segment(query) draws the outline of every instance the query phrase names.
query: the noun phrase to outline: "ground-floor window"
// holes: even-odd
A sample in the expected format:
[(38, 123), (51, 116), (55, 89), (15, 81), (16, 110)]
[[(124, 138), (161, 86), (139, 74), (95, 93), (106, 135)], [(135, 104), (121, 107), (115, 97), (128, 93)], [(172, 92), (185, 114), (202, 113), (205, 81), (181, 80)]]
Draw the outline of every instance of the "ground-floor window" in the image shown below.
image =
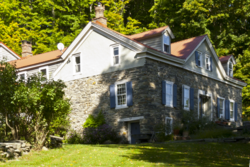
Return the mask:
[(165, 135), (167, 135), (172, 134), (173, 128), (173, 119), (170, 117), (166, 117), (165, 120)]

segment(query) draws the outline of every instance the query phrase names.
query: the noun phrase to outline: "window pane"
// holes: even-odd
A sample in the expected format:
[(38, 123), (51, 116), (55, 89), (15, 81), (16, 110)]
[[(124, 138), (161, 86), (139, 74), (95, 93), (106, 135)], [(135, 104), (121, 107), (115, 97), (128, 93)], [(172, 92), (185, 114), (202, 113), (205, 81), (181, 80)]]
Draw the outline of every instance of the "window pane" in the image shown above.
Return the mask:
[(119, 56), (114, 56), (114, 64), (119, 64)]
[(25, 74), (21, 74), (20, 77), (21, 80), (24, 80), (25, 78)]
[(76, 65), (75, 64), (76, 72), (80, 72), (80, 64)]
[(164, 44), (169, 45), (170, 45), (170, 37), (165, 35), (164, 36)]
[(46, 69), (44, 69), (42, 70), (41, 71), (42, 76), (46, 76)]
[(186, 88), (184, 90), (184, 96), (185, 98), (189, 98), (189, 90), (190, 89)]
[(172, 131), (172, 123), (171, 119), (167, 118), (166, 119), (166, 128), (165, 126), (166, 130), (166, 134), (170, 134)]
[(223, 112), (224, 108), (223, 110), (224, 100), (222, 99), (219, 100), (220, 110), (220, 114), (223, 114)]
[(230, 110), (233, 110), (233, 102), (230, 102)]
[(171, 106), (172, 104), (172, 96), (171, 95), (167, 95), (166, 98), (166, 104), (167, 106)]
[(188, 108), (189, 106), (189, 98), (184, 98), (184, 107)]
[(122, 105), (126, 104), (126, 95), (118, 95), (118, 105)]
[(164, 44), (164, 51), (168, 53), (170, 52), (170, 46), (166, 44)]
[(75, 57), (76, 63), (76, 64), (80, 64), (80, 57), (78, 56), (79, 57)]
[(166, 93), (171, 95), (172, 93), (172, 85), (170, 84), (166, 84)]
[(119, 48), (117, 47), (115, 48), (114, 49), (114, 55), (116, 56), (117, 55), (118, 57), (119, 53)]

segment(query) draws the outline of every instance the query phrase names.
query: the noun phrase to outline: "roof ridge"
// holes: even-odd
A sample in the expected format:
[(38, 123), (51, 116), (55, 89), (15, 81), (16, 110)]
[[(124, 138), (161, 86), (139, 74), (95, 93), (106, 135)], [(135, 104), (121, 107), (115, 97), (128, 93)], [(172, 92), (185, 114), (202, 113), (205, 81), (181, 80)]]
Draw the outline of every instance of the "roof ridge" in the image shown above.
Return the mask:
[(150, 32), (148, 31), (156, 30), (161, 28), (166, 27), (166, 28), (170, 26), (167, 25), (166, 26), (160, 27), (146, 31), (140, 33), (129, 35), (128, 34), (129, 38), (131, 36), (140, 34)]
[(174, 44), (187, 40), (194, 38), (205, 36), (207, 36), (207, 34), (205, 34), (203, 35), (197, 36), (185, 39), (171, 43), (172, 44)]

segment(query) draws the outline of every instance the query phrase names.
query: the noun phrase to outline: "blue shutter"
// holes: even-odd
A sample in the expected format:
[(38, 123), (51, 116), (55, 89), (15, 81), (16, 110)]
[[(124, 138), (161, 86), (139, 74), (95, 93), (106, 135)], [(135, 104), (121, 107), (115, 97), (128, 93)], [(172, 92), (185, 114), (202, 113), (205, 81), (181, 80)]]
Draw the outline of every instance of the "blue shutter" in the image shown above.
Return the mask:
[(212, 72), (212, 57), (210, 57), (210, 68)]
[(162, 81), (162, 104), (165, 105), (166, 105), (166, 81)]
[(194, 111), (194, 89), (192, 88), (190, 88), (190, 110)]
[(237, 121), (237, 116), (238, 112), (237, 103), (235, 101), (234, 108), (235, 106), (234, 111), (235, 117), (235, 121)]
[(195, 51), (195, 57), (196, 65), (199, 66), (200, 66), (198, 63), (199, 55), (197, 51)]
[(173, 107), (177, 107), (177, 84), (173, 84)]
[(229, 115), (229, 100), (225, 100), (225, 119), (228, 120), (229, 120), (230, 116)]
[(133, 104), (133, 95), (132, 82), (128, 82), (126, 83), (127, 87), (127, 106), (132, 106)]
[(115, 85), (110, 85), (110, 108), (115, 108), (116, 107), (116, 103), (115, 90)]
[(217, 98), (217, 114), (219, 119), (220, 117), (220, 102), (219, 104), (220, 100), (221, 99)]

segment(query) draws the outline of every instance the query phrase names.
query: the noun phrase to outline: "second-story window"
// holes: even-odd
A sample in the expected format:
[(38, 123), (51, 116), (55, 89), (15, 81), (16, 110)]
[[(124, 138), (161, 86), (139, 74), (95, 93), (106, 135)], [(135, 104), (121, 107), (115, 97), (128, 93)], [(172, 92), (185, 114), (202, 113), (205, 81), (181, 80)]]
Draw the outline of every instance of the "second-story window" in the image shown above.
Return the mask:
[(75, 73), (77, 73), (81, 72), (81, 60), (80, 55), (76, 55), (78, 56), (75, 56)]
[(170, 37), (168, 35), (164, 34), (163, 37), (163, 51), (167, 53), (170, 53)]
[(195, 51), (195, 56), (196, 66), (201, 67), (202, 67), (202, 53), (198, 51)]
[(113, 65), (118, 65), (120, 61), (119, 58), (119, 47), (114, 47), (113, 50)]
[(210, 57), (206, 55), (205, 60), (205, 68), (210, 71), (211, 70), (211, 66)]
[(233, 64), (230, 60), (228, 67), (228, 75), (231, 77), (233, 77)]

